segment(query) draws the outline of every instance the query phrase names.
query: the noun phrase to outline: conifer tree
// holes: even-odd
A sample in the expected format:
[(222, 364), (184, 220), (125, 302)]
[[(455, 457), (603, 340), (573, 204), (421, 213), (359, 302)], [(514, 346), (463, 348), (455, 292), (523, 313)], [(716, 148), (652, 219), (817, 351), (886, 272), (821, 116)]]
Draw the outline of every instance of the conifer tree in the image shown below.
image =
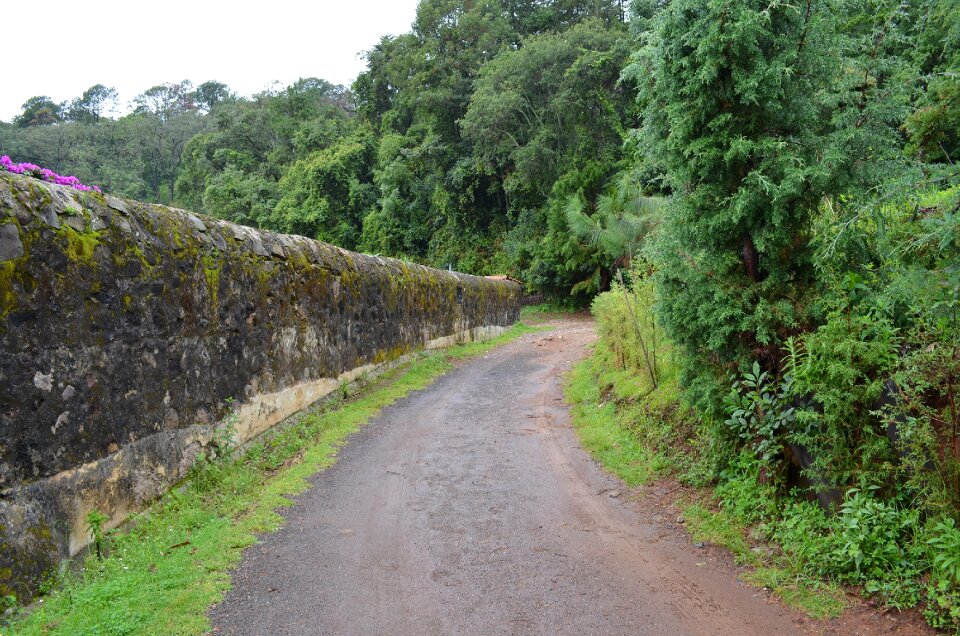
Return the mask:
[(827, 2), (812, 0), (794, 4), (767, 0), (676, 0), (658, 14), (637, 62), (647, 76), (640, 93), (646, 112), (640, 140), (648, 161), (660, 165), (674, 195), (658, 238), (651, 247), (651, 256), (658, 267), (659, 317), (670, 334), (689, 354), (690, 370), (718, 366), (729, 361), (760, 358), (775, 367), (779, 341), (806, 320), (805, 293), (813, 279), (808, 246), (809, 222), (821, 199), (836, 183), (830, 179), (842, 158), (830, 153), (830, 124), (837, 100), (831, 85), (842, 67), (833, 32), (834, 17)]

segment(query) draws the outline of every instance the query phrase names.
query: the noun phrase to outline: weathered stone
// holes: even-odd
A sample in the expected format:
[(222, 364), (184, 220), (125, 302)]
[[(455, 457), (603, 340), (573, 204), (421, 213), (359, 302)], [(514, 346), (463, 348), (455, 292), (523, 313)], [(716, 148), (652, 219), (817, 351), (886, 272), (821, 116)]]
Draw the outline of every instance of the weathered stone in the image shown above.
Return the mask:
[(192, 214), (188, 213), (186, 215), (189, 221), (193, 228), (200, 232), (206, 232), (207, 228), (205, 224), (197, 217)]
[(270, 254), (265, 247), (260, 237), (255, 235), (249, 235), (247, 240), (248, 240), (254, 253), (259, 256), (269, 256)]
[(100, 215), (94, 214), (91, 220), (91, 231), (99, 231), (105, 229), (107, 225), (106, 221)]
[(78, 232), (84, 232), (86, 229), (86, 218), (80, 215), (64, 216), (63, 223)]
[(164, 415), (163, 428), (166, 430), (176, 430), (179, 426), (179, 415), (175, 409), (167, 409), (165, 416)]
[(55, 435), (57, 433), (57, 429), (68, 422), (69, 422), (70, 412), (66, 411), (59, 415), (53, 427), (52, 428), (51, 433)]
[(24, 254), (23, 245), (20, 239), (19, 232), (17, 225), (13, 223), (0, 225), (0, 262), (11, 260), (22, 257)]
[(222, 234), (218, 233), (213, 233), (209, 235), (213, 244), (218, 250), (223, 251), (227, 250), (227, 243)]
[(39, 389), (48, 392), (52, 391), (52, 381), (53, 379), (52, 374), (44, 374), (38, 370), (33, 379), (34, 386)]
[(126, 205), (123, 200), (117, 198), (112, 196), (106, 196), (105, 200), (108, 206), (113, 209), (125, 214), (127, 213), (127, 209)]
[[(417, 350), (495, 334), (518, 319), (520, 286), (350, 252), (324, 243), (255, 230), (156, 205), (93, 196), (67, 201), (58, 186), (0, 173), (0, 220), (0, 236), (18, 229), (19, 255), (0, 280), (0, 492), (0, 531), (0, 596), (14, 589), (20, 599), (28, 599), (35, 571), (20, 563), (55, 565), (90, 541), (84, 515), (94, 507), (110, 515), (109, 528), (184, 477), (220, 422), (234, 409), (236, 442), (245, 442), (377, 365)], [(102, 224), (59, 230), (58, 210), (80, 206), (62, 219), (101, 219)]]
[(36, 216), (47, 225), (56, 228), (62, 227), (58, 215), (55, 209), (51, 207), (40, 208)]

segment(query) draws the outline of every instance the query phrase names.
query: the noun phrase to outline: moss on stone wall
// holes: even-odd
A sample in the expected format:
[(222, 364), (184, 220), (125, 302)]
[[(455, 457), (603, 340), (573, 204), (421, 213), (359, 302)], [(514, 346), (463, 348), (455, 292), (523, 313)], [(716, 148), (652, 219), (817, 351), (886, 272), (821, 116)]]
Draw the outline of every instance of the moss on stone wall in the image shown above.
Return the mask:
[[(304, 238), (259, 231), (180, 210), (77, 191), (5, 173), (0, 176), (0, 226), (14, 225), (17, 237), (0, 252), (0, 384), (0, 488), (11, 495), (0, 503), (0, 523), (10, 523), (11, 502), (65, 471), (94, 464), (149, 441), (150, 457), (183, 451), (165, 437), (217, 422), (227, 413), (232, 398), (241, 402), (342, 374), (354, 368), (392, 360), (429, 342), (480, 327), (510, 325), (519, 318), (519, 285), (441, 271), (396, 260), (358, 254)], [(53, 496), (45, 514), (64, 515), (76, 497), (66, 490)], [(54, 531), (54, 541), (62, 554), (69, 529)]]

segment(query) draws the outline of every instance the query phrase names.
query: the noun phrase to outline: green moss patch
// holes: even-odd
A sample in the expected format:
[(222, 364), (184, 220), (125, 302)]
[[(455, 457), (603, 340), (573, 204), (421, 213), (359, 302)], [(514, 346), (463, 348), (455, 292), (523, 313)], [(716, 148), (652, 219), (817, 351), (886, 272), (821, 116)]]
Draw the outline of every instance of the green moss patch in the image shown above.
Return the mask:
[(96, 231), (84, 232), (79, 232), (67, 225), (63, 225), (56, 231), (62, 242), (64, 252), (72, 262), (92, 264), (95, 250), (100, 243), (101, 232)]

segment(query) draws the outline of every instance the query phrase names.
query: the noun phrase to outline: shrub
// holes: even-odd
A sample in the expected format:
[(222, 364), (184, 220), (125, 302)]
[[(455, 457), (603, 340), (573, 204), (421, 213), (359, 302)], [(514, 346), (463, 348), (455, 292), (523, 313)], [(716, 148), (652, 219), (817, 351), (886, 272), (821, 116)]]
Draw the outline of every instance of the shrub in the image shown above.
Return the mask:
[(930, 574), (926, 591), (928, 602), (924, 617), (934, 626), (942, 629), (952, 628), (960, 631), (960, 530), (952, 518), (947, 518), (934, 523), (926, 543), (930, 565)]
[(32, 177), (61, 185), (67, 185), (82, 191), (91, 191), (101, 192), (100, 188), (96, 186), (87, 186), (81, 183), (77, 177), (73, 176), (62, 176), (51, 170), (36, 165), (31, 163), (13, 163), (9, 156), (3, 155), (0, 159), (0, 167), (7, 171), (17, 174), (25, 174)]

